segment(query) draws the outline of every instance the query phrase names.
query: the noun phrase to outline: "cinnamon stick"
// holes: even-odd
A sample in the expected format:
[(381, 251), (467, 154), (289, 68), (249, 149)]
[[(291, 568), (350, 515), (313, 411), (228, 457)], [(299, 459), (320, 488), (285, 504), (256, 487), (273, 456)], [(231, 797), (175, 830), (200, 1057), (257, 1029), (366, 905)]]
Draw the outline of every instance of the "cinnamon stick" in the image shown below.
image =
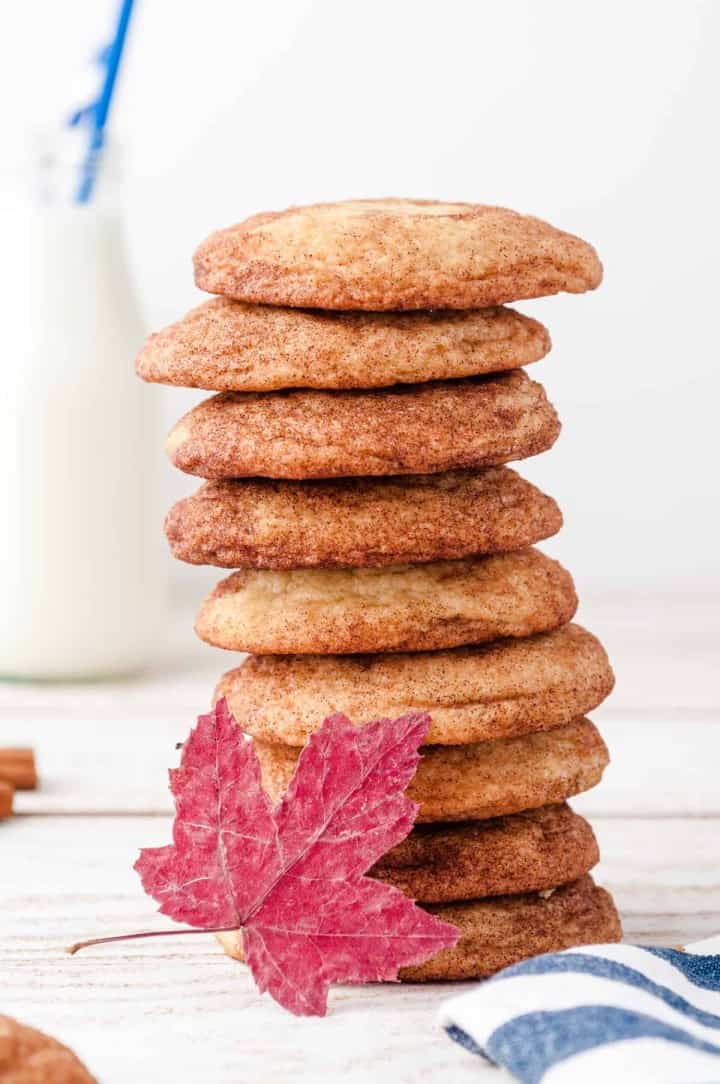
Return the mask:
[(12, 806), (13, 800), (14, 788), (8, 783), (0, 782), (0, 819), (11, 816), (13, 811)]
[(33, 749), (28, 748), (0, 748), (0, 782), (11, 784), (14, 788), (24, 790), (37, 788), (38, 780)]

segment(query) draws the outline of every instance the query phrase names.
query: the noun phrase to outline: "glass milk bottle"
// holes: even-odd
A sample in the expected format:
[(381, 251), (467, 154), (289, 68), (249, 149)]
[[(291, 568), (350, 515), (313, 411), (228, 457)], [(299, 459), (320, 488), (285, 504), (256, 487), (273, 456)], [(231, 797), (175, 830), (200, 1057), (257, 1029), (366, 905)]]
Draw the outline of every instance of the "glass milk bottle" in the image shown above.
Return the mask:
[(151, 662), (163, 629), (164, 561), (158, 542), (160, 506), (157, 496), (157, 439), (152, 430), (151, 403), (134, 374), (133, 361), (145, 333), (124, 255), (123, 222), (115, 165), (110, 157), (103, 161), (94, 198), (87, 204), (73, 203), (79, 172), (76, 162), (45, 151), (32, 164), (2, 178), (0, 216), (3, 256), (0, 265), (0, 304), (3, 358), (0, 394), (0, 461), (2, 465), (2, 525), (0, 529), (0, 677), (55, 679), (92, 678), (134, 672)]

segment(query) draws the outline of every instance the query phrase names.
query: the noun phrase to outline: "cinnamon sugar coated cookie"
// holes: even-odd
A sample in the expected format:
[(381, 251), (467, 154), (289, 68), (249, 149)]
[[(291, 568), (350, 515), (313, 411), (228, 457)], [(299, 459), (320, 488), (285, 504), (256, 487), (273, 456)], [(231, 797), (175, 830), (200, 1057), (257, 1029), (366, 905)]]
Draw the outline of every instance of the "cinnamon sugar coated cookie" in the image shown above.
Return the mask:
[(595, 866), (599, 859), (598, 847), (591, 826), (564, 803), (486, 820), (444, 824), (419, 825), (372, 868), (369, 875), (391, 884), (413, 899), (435, 903), (545, 890), (576, 880)]
[(382, 199), (323, 203), (257, 214), (238, 224), (211, 234), (196, 250), (194, 261), (196, 283), (203, 290), (248, 302), (347, 310), (478, 309), (514, 300), (564, 292), (579, 293), (599, 286), (603, 271), (595, 250), (586, 242), (539, 219), (503, 208), (478, 204), (406, 199)]
[(410, 711), (427, 711), (432, 719), (425, 743), (448, 745), (494, 740), (564, 725), (597, 707), (613, 689), (614, 677), (604, 649), (597, 639), (579, 626), (568, 624), (558, 630), (530, 637), (444, 651), (407, 654), (346, 656), (290, 655), (250, 656), (237, 668), (222, 676), (214, 698), (225, 697), (241, 730), (272, 743), (302, 746), (328, 715), (341, 711), (358, 726), (375, 718), (396, 718)]
[(169, 435), (166, 449), (174, 465), (185, 472), (209, 479), (257, 476), (297, 479), (366, 475), (424, 474), (494, 465), (535, 455), (551, 447), (560, 432), (560, 422), (542, 387), (521, 370), (468, 380), (397, 386), (365, 391), (326, 391), (302, 390), (266, 393), (222, 393), (199, 404), (178, 422)]
[(454, 948), (443, 950), (426, 963), (400, 970), (400, 978), (405, 981), (461, 980), (486, 977), (523, 959), (580, 945), (616, 942), (622, 939), (622, 927), (611, 894), (596, 885), (589, 875), (548, 893), (498, 897), (491, 899), (425, 906), (441, 919), (458, 927), (462, 934)]
[(532, 547), (514, 553), (380, 569), (316, 569), (281, 572), (239, 570), (221, 582), (201, 606), (194, 628), (201, 639), (218, 647), (261, 654), (335, 654), (433, 650), (509, 637), (522, 637), (559, 627), (572, 617), (578, 604), (572, 580), (562, 566)]
[(8, 1016), (0, 1015), (0, 1081), (4, 1084), (97, 1084), (95, 1079), (71, 1050), (53, 1038)]
[(369, 388), (471, 376), (514, 369), (539, 360), (550, 350), (550, 335), (539, 322), (502, 306), (466, 312), (367, 313), (333, 312), (250, 305), (217, 297), (197, 307), (180, 320), (148, 338), (136, 362), (137, 374), (146, 381), (217, 391), (269, 391), (286, 388)]
[(225, 480), (205, 483), (195, 494), (176, 503), (167, 518), (165, 529), (175, 557), (196, 564), (277, 570), (318, 567), (374, 567), (448, 559), (520, 549), (557, 533), (563, 521), (556, 502), (508, 468), (498, 467), (476, 472), (452, 472), (446, 474), (299, 482), (258, 479)]
[[(417, 822), (477, 820), (500, 816), (563, 801), (598, 784), (609, 759), (606, 746), (594, 725), (586, 718), (563, 727), (513, 738), (455, 746), (425, 746), (415, 776), (407, 788), (407, 795), (420, 805)], [(264, 786), (273, 801), (279, 801), (286, 790), (301, 752), (297, 747), (271, 744), (255, 739), (255, 747), (260, 761)]]
[[(595, 944), (620, 941), (622, 934), (620, 921), (610, 893), (595, 884), (589, 875), (549, 892), (502, 896), (481, 900), (423, 906), (443, 920), (458, 927), (462, 936), (453, 948), (443, 950), (424, 964), (400, 969), (400, 980), (412, 982), (482, 978), (529, 957), (585, 944)], [(228, 956), (243, 961), (240, 939), (235, 931), (214, 934)]]

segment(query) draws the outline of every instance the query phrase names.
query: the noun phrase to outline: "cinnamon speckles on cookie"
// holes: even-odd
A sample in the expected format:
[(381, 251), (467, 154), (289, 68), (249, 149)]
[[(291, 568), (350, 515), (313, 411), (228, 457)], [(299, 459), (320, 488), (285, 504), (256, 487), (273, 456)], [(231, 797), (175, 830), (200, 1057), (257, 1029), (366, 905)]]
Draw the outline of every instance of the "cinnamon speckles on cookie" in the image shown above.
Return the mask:
[(374, 567), (441, 560), (520, 549), (557, 533), (563, 522), (557, 503), (508, 467), (481, 470), (423, 475), (305, 481), (242, 479), (207, 482), (194, 494), (176, 503), (166, 519), (165, 529), (175, 557), (193, 564), (208, 564), (229, 568), (285, 569), (323, 567)]
[(333, 654), (424, 651), (489, 641), (502, 637), (524, 637), (561, 626), (572, 618), (578, 604), (571, 576), (559, 563), (532, 548), (511, 553), (462, 560), (374, 569), (316, 569), (279, 572), (241, 570), (222, 580), (200, 608), (195, 629), (202, 640), (225, 649), (265, 654)]
[(415, 900), (433, 903), (548, 890), (575, 880), (590, 871), (599, 860), (598, 846), (590, 825), (564, 802), (487, 820), (419, 825), (379, 861), (369, 874), (393, 885)]
[(201, 403), (180, 420), (168, 437), (167, 450), (172, 462), (181, 470), (208, 479), (261, 476), (276, 478), (301, 479), (434, 473), (500, 464), (534, 455), (550, 448), (560, 433), (560, 422), (541, 385), (520, 370), (476, 379), (393, 386), (386, 389), (341, 391), (299, 390), (269, 393), (222, 393)]
[(427, 711), (432, 719), (426, 739), (427, 744), (461, 744), (513, 736), (563, 725), (597, 707), (613, 689), (614, 677), (606, 654), (598, 639), (577, 624), (567, 624), (554, 631), (527, 637), (442, 651), (383, 655), (280, 655), (252, 656), (222, 677), (214, 695), (224, 696), (239, 726), (248, 733), (272, 743), (303, 746), (325, 717), (340, 711), (358, 724), (382, 717), (394, 718), (411, 711)]
[(241, 223), (211, 234), (197, 249), (194, 259), (196, 284), (203, 290), (248, 302), (340, 310), (478, 309), (520, 299), (533, 298), (565, 291), (577, 294), (596, 287), (602, 279), (602, 267), (594, 249), (588, 243), (539, 219), (498, 206), (405, 199), (386, 199), (322, 203), (255, 215)]
[[(450, 822), (491, 818), (563, 801), (596, 785), (609, 761), (607, 748), (595, 726), (586, 718), (561, 727), (511, 738), (452, 746), (423, 746), (421, 759), (415, 776), (407, 788), (407, 795), (419, 804), (418, 822)], [(255, 739), (255, 745), (261, 764), (264, 786), (273, 801), (278, 801), (286, 790), (301, 752), (300, 748), (274, 744)]]
[(147, 339), (136, 362), (137, 373), (146, 381), (218, 391), (271, 391), (286, 388), (368, 388), (445, 379), (455, 379), (518, 368), (539, 360), (550, 350), (550, 336), (542, 324), (509, 308), (495, 307), (480, 310), (391, 313), (335, 312), (247, 304), (217, 297), (198, 306), (181, 319)]
[(434, 914), (458, 927), (462, 935), (454, 948), (442, 951), (427, 963), (402, 969), (399, 976), (403, 982), (458, 980), (485, 977), (526, 958), (579, 945), (607, 943), (621, 941), (622, 931), (620, 920), (612, 898), (606, 890), (596, 885), (589, 875), (549, 893), (534, 893), (427, 906)]

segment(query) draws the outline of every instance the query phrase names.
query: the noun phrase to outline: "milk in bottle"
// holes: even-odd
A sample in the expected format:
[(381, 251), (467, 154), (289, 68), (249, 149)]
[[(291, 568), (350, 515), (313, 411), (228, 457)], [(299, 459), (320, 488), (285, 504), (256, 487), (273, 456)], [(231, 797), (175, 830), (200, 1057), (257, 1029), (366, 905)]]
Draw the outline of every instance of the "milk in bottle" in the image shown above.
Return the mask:
[(0, 321), (3, 358), (0, 394), (0, 460), (2, 467), (0, 550), (0, 677), (63, 678), (99, 677), (133, 671), (151, 662), (161, 629), (163, 601), (163, 558), (158, 546), (157, 458), (149, 398), (133, 374), (133, 359), (143, 338), (143, 326), (125, 262), (122, 213), (116, 199), (111, 164), (106, 162), (96, 199), (85, 205), (72, 204), (72, 165), (49, 157), (38, 167), (6, 177), (0, 208), (3, 255), (0, 261)]

